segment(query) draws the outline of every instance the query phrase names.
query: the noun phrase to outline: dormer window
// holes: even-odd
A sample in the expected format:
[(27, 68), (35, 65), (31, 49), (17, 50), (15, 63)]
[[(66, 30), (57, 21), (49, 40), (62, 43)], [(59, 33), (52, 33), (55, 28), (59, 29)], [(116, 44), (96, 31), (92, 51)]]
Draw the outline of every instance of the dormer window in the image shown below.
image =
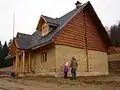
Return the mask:
[(43, 37), (45, 35), (48, 34), (49, 30), (49, 28), (48, 24), (44, 23), (42, 26), (42, 28), (41, 33)]
[(38, 23), (38, 25), (36, 29), (40, 31), (41, 35), (44, 36), (48, 34), (52, 29), (57, 27), (59, 24), (58, 20), (57, 19), (53, 19), (53, 18), (41, 15), (40, 19)]

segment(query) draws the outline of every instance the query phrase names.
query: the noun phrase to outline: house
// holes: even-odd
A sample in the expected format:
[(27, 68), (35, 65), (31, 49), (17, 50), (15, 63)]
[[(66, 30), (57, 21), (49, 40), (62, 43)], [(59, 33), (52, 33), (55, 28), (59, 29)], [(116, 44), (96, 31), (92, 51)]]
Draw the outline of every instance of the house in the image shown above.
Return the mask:
[(62, 16), (59, 18), (52, 18), (47, 16), (41, 15), (35, 32), (31, 35), (20, 33), (17, 34), (12, 43), (9, 47), (10, 52), (8, 53), (12, 56), (14, 56), (14, 58), (15, 72), (19, 74), (25, 74), (32, 73), (32, 72), (36, 75), (45, 74), (49, 74), (58, 77), (63, 75), (63, 65), (66, 61), (70, 62), (72, 57), (74, 56), (77, 60), (78, 64), (77, 73), (78, 76), (82, 76), (103, 75), (107, 75), (109, 74), (108, 67), (108, 60), (107, 58), (108, 48), (111, 44), (107, 34), (104, 27), (103, 26), (94, 9), (89, 1), (83, 4), (82, 4), (78, 1), (77, 1), (75, 9)]
[(115, 47), (117, 46), (111, 46), (110, 48), (109, 46), (108, 53), (108, 59), (109, 71), (110, 73), (119, 74), (120, 72), (120, 47), (119, 46)]
[(110, 48), (109, 46), (108, 53), (108, 60), (109, 62), (112, 61), (110, 62), (115, 61), (120, 61), (120, 47), (112, 46)]

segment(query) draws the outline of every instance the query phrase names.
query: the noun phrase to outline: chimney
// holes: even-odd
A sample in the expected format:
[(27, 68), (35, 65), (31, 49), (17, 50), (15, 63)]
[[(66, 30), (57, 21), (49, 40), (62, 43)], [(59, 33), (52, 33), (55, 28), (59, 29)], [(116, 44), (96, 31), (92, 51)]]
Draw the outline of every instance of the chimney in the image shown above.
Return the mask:
[(78, 0), (75, 4), (77, 9), (78, 8), (80, 7), (82, 3), (81, 4)]

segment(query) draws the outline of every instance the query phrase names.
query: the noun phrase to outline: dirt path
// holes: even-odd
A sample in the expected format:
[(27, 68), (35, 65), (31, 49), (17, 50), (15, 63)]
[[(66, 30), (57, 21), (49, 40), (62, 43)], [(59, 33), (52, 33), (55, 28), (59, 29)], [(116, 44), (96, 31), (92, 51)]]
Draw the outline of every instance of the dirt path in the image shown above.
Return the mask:
[(17, 79), (13, 81), (12, 81), (7, 78), (0, 78), (0, 90), (120, 90), (120, 79), (119, 77), (115, 77), (111, 79), (112, 78), (108, 77), (102, 76), (104, 77), (81, 77), (74, 81), (69, 79), (57, 78), (39, 78), (41, 77), (33, 78), (21, 79)]

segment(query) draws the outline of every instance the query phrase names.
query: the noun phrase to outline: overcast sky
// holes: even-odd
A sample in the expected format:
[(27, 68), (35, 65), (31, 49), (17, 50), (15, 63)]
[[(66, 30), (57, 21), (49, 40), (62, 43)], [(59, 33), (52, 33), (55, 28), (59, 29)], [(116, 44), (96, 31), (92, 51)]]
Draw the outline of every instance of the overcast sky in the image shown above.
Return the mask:
[[(75, 4), (77, 0), (0, 0), (0, 29), (1, 31), (0, 36), (0, 40), (1, 40), (3, 44), (5, 40), (8, 41), (13, 37), (13, 13), (15, 13), (15, 32), (14, 37), (18, 31), (19, 32), (31, 34), (36, 30), (36, 27), (41, 14), (55, 18), (59, 17), (72, 10), (75, 8)], [(94, 8), (102, 22), (104, 26), (110, 26), (117, 23), (120, 19), (120, 10), (119, 12), (120, 6), (120, 0), (90, 0)], [(78, 0), (83, 3), (86, 2), (88, 1), (86, 0)]]

